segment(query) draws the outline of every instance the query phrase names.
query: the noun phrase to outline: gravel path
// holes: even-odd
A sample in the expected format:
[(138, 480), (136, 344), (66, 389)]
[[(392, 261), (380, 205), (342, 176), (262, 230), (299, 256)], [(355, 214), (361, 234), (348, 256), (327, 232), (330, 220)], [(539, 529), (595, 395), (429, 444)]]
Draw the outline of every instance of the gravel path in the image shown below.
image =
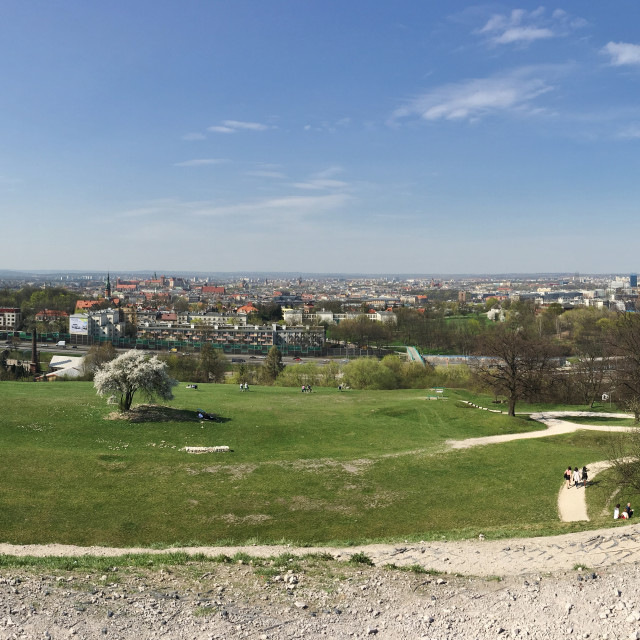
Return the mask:
[(588, 430), (612, 432), (623, 432), (631, 430), (635, 427), (588, 425), (582, 425), (560, 419), (564, 417), (602, 417), (628, 419), (634, 416), (623, 413), (605, 413), (574, 411), (548, 411), (530, 414), (531, 418), (544, 424), (547, 428), (539, 431), (489, 436), (459, 440), (451, 440), (446, 442), (452, 449), (460, 449), (489, 444), (494, 444), (523, 439), (540, 438), (569, 433), (579, 430)]
[(81, 547), (69, 545), (20, 545), (0, 544), (0, 554), (16, 556), (47, 556), (70, 557), (86, 555), (117, 557), (127, 554), (183, 552), (189, 554), (203, 554), (211, 558), (221, 554), (232, 556), (240, 552), (262, 558), (288, 553), (298, 556), (313, 553), (328, 553), (338, 560), (347, 561), (356, 553), (364, 553), (378, 566), (393, 564), (400, 566), (418, 565), (424, 569), (467, 575), (485, 576), (521, 575), (537, 571), (565, 571), (586, 560), (589, 566), (601, 568), (623, 563), (634, 563), (640, 561), (640, 525), (612, 521), (613, 529), (603, 529), (550, 537), (524, 538), (491, 541), (486, 540), (426, 542), (416, 543), (359, 545), (348, 547), (300, 547), (260, 545), (225, 547), (182, 547), (163, 550), (140, 548)]

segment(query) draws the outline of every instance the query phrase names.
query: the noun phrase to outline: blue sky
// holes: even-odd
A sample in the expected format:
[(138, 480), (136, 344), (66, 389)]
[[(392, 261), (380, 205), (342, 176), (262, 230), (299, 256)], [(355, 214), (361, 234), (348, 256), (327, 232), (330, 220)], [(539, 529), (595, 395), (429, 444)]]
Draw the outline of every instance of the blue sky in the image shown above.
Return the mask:
[(2, 247), (0, 268), (187, 271), (265, 271), (378, 273), (623, 272), (640, 270), (636, 238), (640, 225), (640, 4), (635, 0), (574, 2), (558, 4), (356, 0), (243, 0), (178, 2), (163, 0), (95, 2), (5, 0), (0, 6), (0, 206)]

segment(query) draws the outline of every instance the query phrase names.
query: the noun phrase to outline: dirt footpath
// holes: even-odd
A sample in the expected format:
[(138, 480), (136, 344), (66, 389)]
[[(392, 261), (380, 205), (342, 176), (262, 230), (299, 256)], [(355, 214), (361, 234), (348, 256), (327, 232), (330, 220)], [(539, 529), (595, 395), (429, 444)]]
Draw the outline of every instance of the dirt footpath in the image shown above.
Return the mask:
[(445, 541), (396, 544), (377, 544), (348, 547), (301, 547), (279, 546), (191, 547), (170, 548), (164, 550), (137, 548), (80, 547), (68, 545), (18, 545), (0, 544), (0, 554), (16, 556), (41, 556), (76, 557), (86, 555), (117, 558), (126, 554), (158, 554), (182, 552), (194, 555), (201, 553), (212, 558), (221, 554), (232, 556), (241, 552), (261, 559), (286, 553), (301, 556), (311, 553), (329, 554), (338, 561), (348, 561), (354, 554), (363, 553), (377, 565), (394, 564), (401, 566), (418, 565), (421, 569), (478, 576), (492, 576), (523, 575), (535, 572), (554, 572), (570, 570), (581, 561), (597, 569), (627, 563), (640, 562), (640, 524), (630, 523), (619, 521), (614, 528), (588, 531), (567, 535), (499, 540)]

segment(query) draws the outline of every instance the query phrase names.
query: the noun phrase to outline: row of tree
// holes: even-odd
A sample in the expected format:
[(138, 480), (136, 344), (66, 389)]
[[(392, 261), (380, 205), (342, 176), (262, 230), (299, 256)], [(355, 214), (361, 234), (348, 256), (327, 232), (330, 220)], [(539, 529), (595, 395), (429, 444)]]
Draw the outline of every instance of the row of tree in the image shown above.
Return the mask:
[(514, 317), (485, 334), (477, 349), (485, 359), (477, 359), (476, 377), (479, 384), (491, 389), (496, 396), (505, 395), (508, 401), (510, 415), (515, 415), (516, 402), (524, 398), (532, 400), (557, 399), (560, 393), (565, 394), (565, 401), (577, 401), (592, 406), (596, 400), (614, 394), (617, 403), (626, 406), (640, 421), (640, 315), (634, 313), (604, 314), (585, 308), (573, 318), (573, 357), (568, 360), (570, 367), (562, 366), (568, 349), (561, 339), (554, 339), (537, 330), (535, 324), (520, 321)]

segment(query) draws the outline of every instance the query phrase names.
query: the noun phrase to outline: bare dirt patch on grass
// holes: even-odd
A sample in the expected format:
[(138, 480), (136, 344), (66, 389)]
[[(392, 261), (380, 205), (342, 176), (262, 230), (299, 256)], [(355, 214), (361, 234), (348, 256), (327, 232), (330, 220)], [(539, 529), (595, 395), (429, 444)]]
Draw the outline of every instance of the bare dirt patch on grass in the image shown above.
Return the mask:
[(356, 513), (355, 509), (349, 506), (335, 503), (331, 503), (327, 501), (318, 499), (310, 498), (306, 496), (294, 496), (287, 499), (277, 498), (276, 503), (286, 506), (291, 511), (319, 511), (348, 514)]
[(396, 493), (388, 491), (382, 491), (366, 498), (364, 502), (364, 508), (369, 509), (374, 509), (387, 507), (393, 504), (400, 496)]
[(346, 472), (353, 474), (361, 473), (365, 468), (374, 463), (372, 459), (360, 459), (343, 462), (325, 458), (316, 459), (289, 461), (280, 461), (272, 463), (290, 469), (297, 471), (314, 472), (322, 472), (328, 470), (342, 469)]
[(255, 471), (260, 466), (256, 464), (244, 463), (245, 464), (231, 465), (224, 465), (208, 467), (201, 469), (188, 469), (188, 473), (195, 475), (203, 473), (226, 473), (236, 479), (242, 479)]
[(242, 524), (258, 524), (272, 519), (272, 516), (265, 514), (251, 514), (241, 517), (234, 514), (225, 514), (223, 515), (214, 517), (222, 520), (227, 523), (235, 525)]
[(197, 411), (185, 410), (158, 405), (145, 404), (133, 406), (128, 412), (115, 411), (110, 413), (105, 418), (109, 420), (123, 420), (134, 423), (153, 422), (197, 422), (199, 419)]

